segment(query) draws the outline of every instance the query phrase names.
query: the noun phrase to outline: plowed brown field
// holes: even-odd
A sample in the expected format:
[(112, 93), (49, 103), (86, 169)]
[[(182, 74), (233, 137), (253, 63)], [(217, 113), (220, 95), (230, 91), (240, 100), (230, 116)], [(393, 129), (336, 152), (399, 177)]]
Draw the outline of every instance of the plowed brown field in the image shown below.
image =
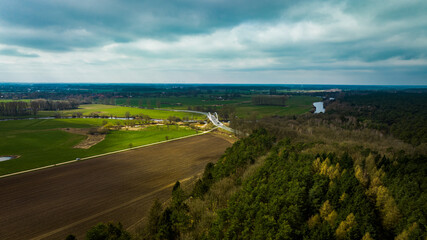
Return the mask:
[(125, 228), (132, 226), (148, 213), (150, 207), (155, 197), (166, 201), (170, 196), (172, 185), (175, 181), (185, 179), (203, 171), (206, 163), (217, 161), (227, 147), (231, 145), (228, 141), (211, 134), (206, 134), (184, 139), (96, 158), (88, 160), (0, 179), (0, 239), (64, 239), (70, 233), (77, 235), (79, 239), (83, 239), (86, 230), (99, 222), (118, 221), (122, 222)]

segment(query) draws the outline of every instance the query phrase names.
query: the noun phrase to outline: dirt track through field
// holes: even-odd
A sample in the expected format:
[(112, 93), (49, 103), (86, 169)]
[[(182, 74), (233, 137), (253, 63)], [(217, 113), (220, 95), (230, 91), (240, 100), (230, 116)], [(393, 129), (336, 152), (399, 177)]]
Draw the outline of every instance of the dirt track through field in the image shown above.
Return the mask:
[(224, 139), (211, 134), (198, 136), (105, 156), (89, 160), (9, 177), (0, 179), (0, 239), (64, 239), (68, 234), (72, 233), (82, 240), (87, 229), (100, 222), (117, 221), (122, 222), (125, 228), (133, 225), (148, 213), (154, 198), (165, 200), (170, 197), (171, 189), (175, 181), (189, 178), (202, 171), (207, 163), (217, 161), (227, 147), (232, 145)]

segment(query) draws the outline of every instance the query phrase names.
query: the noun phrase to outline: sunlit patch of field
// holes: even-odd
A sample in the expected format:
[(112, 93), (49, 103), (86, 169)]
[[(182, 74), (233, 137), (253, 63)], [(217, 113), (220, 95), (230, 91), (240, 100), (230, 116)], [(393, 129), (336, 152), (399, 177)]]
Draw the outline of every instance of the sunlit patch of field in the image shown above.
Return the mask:
[(73, 147), (85, 140), (87, 136), (80, 134), (76, 134), (60, 130), (64, 128), (91, 128), (101, 126), (104, 121), (115, 123), (120, 120), (88, 119), (51, 119), (49, 120), (19, 120), (0, 122), (0, 131), (2, 134), (2, 141), (0, 141), (0, 155), (20, 155), (20, 158), (14, 159), (8, 161), (0, 162), (0, 175), (59, 163), (75, 159), (128, 148), (161, 141), (191, 135), (196, 133), (196, 131), (185, 127), (179, 127), (175, 125), (167, 126), (151, 126), (144, 128), (139, 131), (111, 131), (106, 135), (104, 140), (93, 146), (88, 149), (80, 149)]

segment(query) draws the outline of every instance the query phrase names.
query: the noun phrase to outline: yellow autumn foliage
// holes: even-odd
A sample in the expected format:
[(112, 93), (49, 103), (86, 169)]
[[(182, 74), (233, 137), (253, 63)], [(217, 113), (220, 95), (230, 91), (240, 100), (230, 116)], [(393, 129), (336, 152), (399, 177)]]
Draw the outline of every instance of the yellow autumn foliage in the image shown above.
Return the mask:
[(366, 187), (368, 183), (368, 179), (366, 178), (364, 173), (362, 169), (359, 165), (356, 165), (355, 168), (355, 175), (356, 179), (358, 179), (360, 183)]
[(347, 196), (348, 195), (344, 192), (340, 197), (339, 201), (342, 202), (346, 200)]
[(319, 172), (321, 164), (321, 162), (320, 158), (316, 158), (316, 159), (317, 160), (313, 161), (313, 165), (312, 165), (315, 172)]
[(336, 211), (334, 209), (330, 214), (325, 217), (325, 219), (332, 227), (335, 223), (336, 219), (338, 215)]
[(376, 206), (380, 211), (382, 219), (383, 225), (389, 230), (394, 228), (398, 222), (400, 217), (400, 214), (397, 206), (393, 198), (388, 191), (386, 187), (382, 186), (377, 187), (376, 198)]
[(312, 229), (317, 225), (320, 224), (321, 218), (320, 220), (319, 214), (316, 214), (309, 218), (308, 222), (308, 226), (311, 230)]
[(411, 233), (412, 232), (417, 228), (418, 228), (418, 225), (415, 221), (411, 226), (400, 233), (395, 239), (396, 240), (408, 240)]
[(321, 163), (320, 168), (320, 174), (324, 175), (328, 175), (328, 169), (329, 169), (328, 165), (329, 159), (327, 159)]
[(374, 240), (371, 236), (369, 232), (367, 232), (362, 238), (362, 240)]
[(357, 223), (356, 222), (355, 217), (353, 213), (350, 213), (345, 220), (341, 222), (336, 230), (335, 234), (338, 240), (339, 239), (343, 239), (345, 238), (347, 233), (351, 230), (352, 227), (356, 226)]
[(313, 161), (313, 165), (312, 165), (315, 172), (319, 173), (319, 174), (328, 176), (331, 180), (339, 177), (340, 175), (340, 166), (338, 162), (336, 165), (331, 165), (330, 159), (328, 158), (327, 158), (322, 162), (318, 157), (315, 161)]
[(328, 200), (324, 202), (321, 207), (319, 211), (320, 211), (320, 215), (322, 219), (326, 219), (328, 216), (333, 210), (332, 206), (330, 205), (329, 200)]

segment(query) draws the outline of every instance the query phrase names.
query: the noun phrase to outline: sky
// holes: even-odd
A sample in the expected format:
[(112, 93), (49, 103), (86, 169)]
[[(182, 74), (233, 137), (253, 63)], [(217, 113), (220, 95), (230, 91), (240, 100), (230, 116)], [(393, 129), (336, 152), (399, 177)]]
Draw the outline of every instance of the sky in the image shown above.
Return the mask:
[(135, 83), (177, 83), (314, 84), (411, 85), (427, 85), (427, 0), (381, 0), (335, 1), (291, 0), (157, 0), (153, 1), (137, 0), (0, 0), (0, 82)]

